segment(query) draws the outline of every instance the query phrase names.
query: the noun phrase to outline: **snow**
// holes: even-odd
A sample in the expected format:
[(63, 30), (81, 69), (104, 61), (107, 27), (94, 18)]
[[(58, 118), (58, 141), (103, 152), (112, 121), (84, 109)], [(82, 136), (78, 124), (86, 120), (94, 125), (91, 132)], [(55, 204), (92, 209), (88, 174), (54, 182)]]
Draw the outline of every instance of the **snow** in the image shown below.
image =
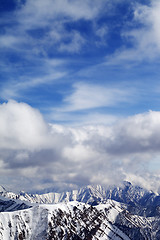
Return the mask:
[[(84, 208), (89, 209), (91, 206), (87, 204), (76, 202), (78, 201), (73, 201), (68, 203), (48, 204), (43, 204), (31, 207), (32, 208), (19, 211), (9, 212), (4, 212), (0, 213), (0, 234), (3, 234), (0, 238), (2, 240), (14, 240), (15, 235), (18, 231), (19, 235), (23, 230), (26, 235), (28, 240), (34, 239), (42, 234), (46, 234), (47, 229), (48, 227), (48, 223), (52, 221), (53, 213), (58, 211), (59, 209), (63, 212), (69, 214), (69, 216), (73, 217), (75, 213), (74, 212), (74, 206), (82, 212), (83, 212)], [(111, 229), (113, 229), (112, 225), (106, 220), (102, 223), (101, 231), (97, 232), (100, 240), (105, 239), (110, 233)], [(109, 201), (107, 204), (103, 204), (95, 208), (101, 211), (111, 206)], [(113, 221), (116, 216), (113, 210), (110, 214)], [(77, 225), (77, 231), (80, 232), (80, 226)], [(56, 231), (60, 230), (60, 226), (57, 226)], [(81, 223), (81, 218), (79, 224), (83, 226), (84, 222)], [(124, 238), (124, 240), (128, 240), (130, 238)], [(104, 236), (101, 238), (101, 235), (104, 235), (105, 233), (105, 238)], [(121, 238), (113, 238), (118, 240)], [(91, 211), (90, 214), (94, 214)], [(120, 231), (116, 229), (116, 231)], [(90, 224), (90, 222), (87, 223)]]
[(102, 211), (103, 209), (104, 213), (106, 209), (107, 210), (107, 214), (108, 218), (112, 221), (110, 222), (114, 222), (119, 213), (123, 211), (121, 204), (117, 202), (112, 200), (108, 200), (105, 204), (100, 204), (96, 206), (94, 206), (98, 209), (96, 210), (100, 210)]
[[(115, 201), (110, 199), (105, 202), (93, 207), (89, 204), (80, 202), (80, 201), (89, 202), (98, 199), (103, 200), (106, 193), (105, 189), (98, 185), (95, 188), (90, 186), (69, 192), (57, 193), (48, 193), (39, 195), (37, 194), (33, 195), (25, 193), (21, 193), (21, 195), (17, 195), (11, 192), (4, 191), (0, 197), (0, 201), (2, 201), (2, 209), (4, 200), (7, 212), (0, 212), (0, 240), (12, 240), (19, 239), (19, 234), (24, 234), (27, 240), (39, 239), (37, 240), (45, 239), (50, 230), (55, 232), (55, 234), (67, 233), (71, 229), (72, 233), (81, 234), (82, 239), (85, 239), (85, 230), (90, 231), (98, 226), (93, 238), (91, 239), (100, 240), (106, 239), (120, 240), (118, 239), (129, 240), (127, 236), (114, 225), (119, 215), (126, 223), (127, 221), (129, 227), (144, 229), (143, 228), (151, 229), (153, 220), (130, 214), (125, 210), (127, 205)], [(136, 201), (145, 195), (145, 191), (138, 188), (136, 190), (131, 186), (126, 196)], [(108, 191), (108, 195), (112, 196), (121, 197), (124, 193), (122, 188), (117, 188), (113, 191)], [(22, 203), (32, 207), (29, 209), (17, 211), (16, 210)], [(57, 234), (57, 240), (61, 239)], [(7, 199), (6, 196), (15, 200)], [(17, 198), (18, 198), (24, 201), (17, 200)], [(9, 212), (13, 210), (15, 212)], [(28, 202), (32, 202), (32, 204)]]

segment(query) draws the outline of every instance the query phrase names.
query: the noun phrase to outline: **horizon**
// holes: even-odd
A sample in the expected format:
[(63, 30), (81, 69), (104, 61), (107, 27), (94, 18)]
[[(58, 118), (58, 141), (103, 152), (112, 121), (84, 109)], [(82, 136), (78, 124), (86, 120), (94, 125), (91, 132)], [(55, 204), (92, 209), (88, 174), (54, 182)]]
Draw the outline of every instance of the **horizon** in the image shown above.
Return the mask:
[(35, 190), (39, 191), (47, 188), (72, 189), (87, 185), (114, 185), (127, 181), (156, 192), (160, 192), (160, 84), (159, 80), (160, 48), (160, 4), (158, 0), (153, 1), (107, 0), (45, 0), (3, 0), (0, 4), (0, 22), (1, 26), (0, 37), (0, 173), (0, 184), (16, 191), (20, 190), (29, 191)]

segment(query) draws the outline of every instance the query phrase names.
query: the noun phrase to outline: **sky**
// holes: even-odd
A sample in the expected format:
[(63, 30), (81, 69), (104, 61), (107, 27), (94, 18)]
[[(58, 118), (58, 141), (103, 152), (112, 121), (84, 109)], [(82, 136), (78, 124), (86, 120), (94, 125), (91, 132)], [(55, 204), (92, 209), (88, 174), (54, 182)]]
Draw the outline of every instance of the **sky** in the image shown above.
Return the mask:
[(112, 185), (122, 183), (125, 179), (153, 191), (160, 192), (160, 51), (160, 2), (156, 0), (152, 1), (145, 0), (41, 0), (1, 0), (0, 5), (0, 184), (13, 190), (35, 191), (53, 187), (56, 191), (74, 189), (90, 184)]

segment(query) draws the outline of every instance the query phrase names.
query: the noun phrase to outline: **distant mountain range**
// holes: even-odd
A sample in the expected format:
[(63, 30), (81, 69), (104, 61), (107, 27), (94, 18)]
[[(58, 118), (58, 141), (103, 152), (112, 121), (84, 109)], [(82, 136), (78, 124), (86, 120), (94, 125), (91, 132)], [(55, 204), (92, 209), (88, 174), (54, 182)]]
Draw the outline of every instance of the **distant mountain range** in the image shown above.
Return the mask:
[(117, 187), (110, 189), (105, 188), (101, 186), (89, 186), (68, 192), (59, 193), (31, 194), (23, 192), (17, 194), (8, 191), (4, 188), (0, 186), (0, 240), (14, 240), (18, 239), (41, 240), (49, 240), (53, 239), (58, 240), (73, 240), (79, 239), (90, 240), (105, 240), (109, 239), (118, 240), (130, 240), (128, 239), (139, 240), (143, 239), (150, 240), (156, 240), (160, 239), (160, 196), (152, 192), (131, 184), (130, 182), (125, 182), (123, 187)]

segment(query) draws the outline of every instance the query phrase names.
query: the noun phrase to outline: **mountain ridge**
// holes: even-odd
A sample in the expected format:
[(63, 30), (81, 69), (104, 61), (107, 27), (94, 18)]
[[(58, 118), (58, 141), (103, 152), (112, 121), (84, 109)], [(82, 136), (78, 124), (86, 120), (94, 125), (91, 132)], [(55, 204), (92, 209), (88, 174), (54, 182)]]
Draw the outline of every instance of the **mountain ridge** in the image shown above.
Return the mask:
[[(92, 239), (103, 240), (101, 239), (110, 240), (128, 240), (133, 239), (132, 236), (136, 237), (140, 240), (145, 239), (146, 233), (150, 240), (152, 236), (150, 231), (151, 225), (151, 219), (150, 221), (145, 218), (130, 214), (122, 208), (121, 204), (111, 200), (109, 200), (104, 204), (100, 204), (96, 206), (92, 206), (88, 204), (77, 202), (62, 203), (47, 205), (46, 204), (36, 205), (31, 208), (19, 211), (0, 213), (0, 232), (1, 240), (7, 240), (5, 239), (14, 240), (16, 239), (39, 240), (45, 239), (50, 240), (63, 240), (67, 239), (74, 240), (87, 240)], [(121, 221), (121, 229), (118, 227)]]
[(53, 204), (61, 202), (77, 201), (87, 203), (94, 205), (105, 202), (108, 198), (128, 205), (128, 210), (134, 214), (145, 216), (150, 216), (159, 215), (160, 196), (155, 193), (142, 188), (138, 186), (134, 186), (128, 182), (124, 182), (124, 185), (120, 187), (108, 188), (103, 187), (99, 185), (94, 186), (90, 185), (81, 188), (77, 190), (68, 191), (60, 193), (53, 192), (41, 194), (32, 194), (21, 192), (17, 194), (7, 191), (5, 188), (1, 187), (2, 191), (0, 191), (0, 196), (6, 197), (12, 199), (17, 199), (28, 202), (32, 203), (47, 204)]
[(40, 195), (36, 194), (35, 195), (23, 192), (16, 194), (7, 190), (3, 187), (0, 188), (0, 239), (5, 240), (25, 240), (40, 240), (44, 239), (51, 240), (83, 240), (137, 240), (156, 240), (160, 239), (160, 196), (152, 192), (151, 192), (127, 182), (123, 186), (110, 189), (105, 188), (99, 185), (95, 186), (89, 186), (68, 192), (58, 193), (49, 193)]

